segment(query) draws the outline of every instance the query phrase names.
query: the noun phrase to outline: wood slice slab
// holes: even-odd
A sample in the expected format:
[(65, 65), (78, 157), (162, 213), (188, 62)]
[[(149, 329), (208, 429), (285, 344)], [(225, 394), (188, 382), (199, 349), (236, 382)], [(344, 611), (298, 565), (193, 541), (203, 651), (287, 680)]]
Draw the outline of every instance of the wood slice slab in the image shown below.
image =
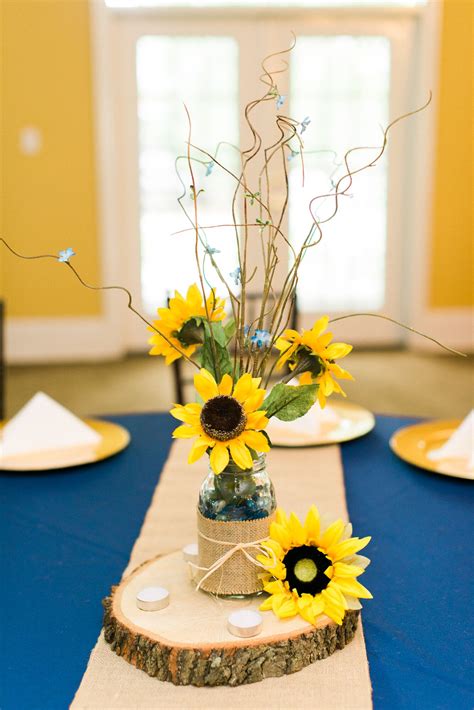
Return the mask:
[[(280, 620), (271, 612), (263, 612), (263, 630), (258, 636), (246, 639), (233, 636), (227, 629), (227, 619), (230, 613), (242, 608), (258, 610), (263, 597), (248, 597), (240, 600), (217, 598), (195, 589), (180, 551), (145, 563), (112, 589), (110, 596), (104, 599), (104, 635), (113, 650), (129, 662), (153, 677), (179, 685), (213, 686), (222, 685), (235, 686), (295, 672), (317, 660), (325, 658), (351, 641), (357, 627), (359, 611), (347, 611), (342, 626), (338, 626), (327, 617), (321, 617), (316, 628), (299, 618)], [(136, 594), (146, 586), (163, 586), (170, 592), (170, 605), (163, 610), (152, 612), (140, 610), (136, 604)]]

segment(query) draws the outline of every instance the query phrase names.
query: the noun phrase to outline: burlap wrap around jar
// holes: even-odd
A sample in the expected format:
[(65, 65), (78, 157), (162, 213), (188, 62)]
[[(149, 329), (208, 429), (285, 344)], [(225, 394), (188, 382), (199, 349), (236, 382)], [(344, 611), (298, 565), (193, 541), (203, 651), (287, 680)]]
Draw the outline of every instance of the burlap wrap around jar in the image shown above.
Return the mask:
[[(198, 509), (197, 513), (198, 525), (199, 567), (204, 569), (199, 570), (196, 578), (198, 581), (204, 577), (209, 569), (226, 555), (230, 556), (200, 583), (200, 589), (218, 595), (249, 595), (262, 591), (262, 584), (258, 575), (262, 573), (262, 568), (249, 560), (247, 555), (255, 559), (259, 552), (259, 544), (268, 537), (270, 524), (275, 519), (275, 513), (263, 518), (253, 520), (233, 521), (224, 521), (212, 520), (203, 516)], [(243, 544), (244, 548), (234, 549), (238, 544)]]
[(197, 514), (199, 555), (198, 568), (194, 577), (200, 589), (218, 595), (252, 595), (263, 588), (258, 575), (262, 573), (262, 567), (253, 562), (261, 550), (261, 543), (268, 538), (270, 525), (275, 516), (276, 503), (274, 489), (266, 468), (265, 454), (260, 454), (253, 462), (252, 469), (242, 470), (232, 462), (219, 474), (215, 474), (211, 469), (200, 490)]

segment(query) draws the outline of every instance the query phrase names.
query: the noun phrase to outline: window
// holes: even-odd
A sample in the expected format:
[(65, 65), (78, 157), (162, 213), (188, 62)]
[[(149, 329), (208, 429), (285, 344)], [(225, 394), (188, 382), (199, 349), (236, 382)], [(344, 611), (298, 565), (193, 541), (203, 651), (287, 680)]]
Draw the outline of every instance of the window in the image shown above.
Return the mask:
[[(219, 157), (226, 166), (238, 173), (239, 156), (230, 143), (246, 147), (250, 138), (241, 113), (247, 101), (262, 92), (257, 80), (261, 58), (290, 43), (290, 26), (298, 37), (296, 47), (289, 58), (289, 71), (279, 90), (287, 95), (286, 111), (300, 121), (307, 116), (312, 120), (305, 132), (305, 188), (300, 190), (301, 170), (299, 155), (288, 163), (290, 179), (289, 215), (285, 227), (295, 245), (308, 228), (308, 201), (316, 194), (326, 193), (342, 173), (344, 151), (357, 145), (380, 146), (382, 125), (414, 107), (413, 87), (405, 72), (415, 50), (416, 12), (409, 10), (385, 13), (336, 12), (335, 6), (292, 14), (289, 7), (282, 13), (225, 12), (226, 2), (218, 13), (203, 11), (189, 13), (160, 9), (155, 2), (153, 12), (110, 12), (117, 75), (116, 108), (122, 181), (120, 203), (130, 282), (148, 314), (153, 314), (175, 287), (182, 290), (196, 277), (194, 258), (194, 234), (176, 199), (184, 191), (186, 209), (192, 207), (186, 158), (187, 122), (183, 101), (192, 115), (192, 142), (212, 153), (219, 144)], [(303, 325), (308, 326), (321, 312), (338, 313), (349, 310), (389, 311), (396, 318), (400, 313), (400, 268), (406, 224), (399, 218), (410, 177), (406, 170), (404, 127), (392, 136), (391, 147), (376, 169), (358, 175), (336, 218), (325, 226), (323, 241), (307, 253), (301, 268), (298, 295)], [(230, 205), (235, 182), (202, 154), (202, 164), (195, 165), (198, 188), (205, 190), (200, 199), (200, 225), (226, 225), (231, 222)], [(214, 249), (221, 270), (227, 277), (236, 266), (235, 241), (232, 228), (206, 229), (200, 248)], [(386, 342), (400, 334), (396, 329), (375, 330), (359, 322), (345, 336), (355, 342)], [(373, 156), (375, 151), (358, 152), (351, 158), (352, 166)], [(324, 219), (332, 198), (318, 205), (318, 215)], [(208, 259), (205, 276), (211, 284), (216, 282)], [(175, 174), (175, 159), (178, 154), (182, 177), (183, 185)], [(278, 275), (282, 282), (286, 275), (284, 254)], [(354, 7), (376, 3), (343, 3)], [(391, 5), (415, 5), (392, 0)], [(251, 285), (258, 291), (258, 275)], [(305, 0), (308, 8), (319, 5)]]

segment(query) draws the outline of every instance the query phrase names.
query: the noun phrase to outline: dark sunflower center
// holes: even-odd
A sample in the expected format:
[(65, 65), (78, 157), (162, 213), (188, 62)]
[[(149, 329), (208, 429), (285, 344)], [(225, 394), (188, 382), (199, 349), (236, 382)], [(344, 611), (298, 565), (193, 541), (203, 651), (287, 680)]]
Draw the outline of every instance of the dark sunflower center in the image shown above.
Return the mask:
[(235, 438), (244, 431), (246, 423), (246, 417), (242, 406), (236, 399), (230, 396), (223, 395), (219, 395), (208, 400), (203, 406), (200, 417), (201, 424), (206, 434), (212, 438), (221, 441), (226, 441)]
[(330, 580), (325, 573), (326, 569), (331, 566), (331, 562), (328, 557), (314, 546), (305, 545), (290, 549), (282, 560), (286, 568), (286, 579), (290, 585), (290, 589), (295, 589), (299, 595), (306, 593), (314, 595), (319, 593), (328, 586)]

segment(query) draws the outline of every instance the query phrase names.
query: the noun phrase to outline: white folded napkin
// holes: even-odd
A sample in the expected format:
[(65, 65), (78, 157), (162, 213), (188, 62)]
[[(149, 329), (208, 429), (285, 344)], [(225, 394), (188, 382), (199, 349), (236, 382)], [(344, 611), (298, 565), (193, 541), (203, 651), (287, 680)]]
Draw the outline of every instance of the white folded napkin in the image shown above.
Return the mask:
[(444, 445), (437, 449), (428, 452), (427, 457), (435, 462), (444, 459), (463, 459), (467, 461), (467, 465), (469, 469), (474, 469), (474, 409), (469, 414), (455, 431)]
[(327, 429), (337, 425), (340, 421), (339, 415), (328, 405), (322, 410), (318, 402), (303, 416), (293, 421), (288, 422), (279, 420), (275, 417), (271, 419), (271, 433), (285, 432), (285, 435), (290, 434), (297, 436), (312, 437), (317, 436)]
[(39, 392), (3, 427), (0, 445), (0, 458), (7, 459), (34, 455), (45, 452), (71, 450), (82, 450), (86, 448), (95, 448), (100, 442), (102, 437), (84, 422), (43, 392)]

